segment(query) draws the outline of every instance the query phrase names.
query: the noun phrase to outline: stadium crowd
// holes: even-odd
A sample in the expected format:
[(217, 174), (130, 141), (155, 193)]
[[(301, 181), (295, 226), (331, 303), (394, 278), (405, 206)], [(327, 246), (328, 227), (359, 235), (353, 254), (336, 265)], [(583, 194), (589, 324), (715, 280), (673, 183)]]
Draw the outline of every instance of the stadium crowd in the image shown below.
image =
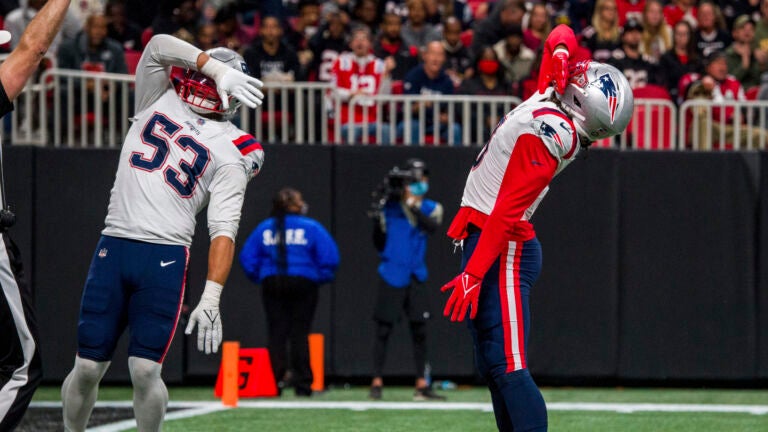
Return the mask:
[[(49, 51), (47, 66), (133, 74), (143, 47), (153, 34), (171, 34), (204, 49), (222, 45), (242, 53), (253, 75), (266, 83), (307, 81), (336, 83), (346, 104), (351, 97), (378, 94), (453, 94), (518, 96), (523, 100), (535, 92), (543, 41), (555, 25), (565, 23), (574, 29), (580, 44), (576, 59), (594, 59), (612, 64), (624, 72), (637, 95), (667, 98), (678, 104), (691, 97), (705, 97), (716, 101), (768, 98), (768, 45), (768, 0), (722, 1), (702, 0), (569, 0), (547, 1), (502, 0), (491, 2), (472, 0), (160, 0), (88, 0), (73, 2), (60, 34)], [(46, 0), (0, 0), (2, 27), (19, 33)], [(375, 107), (360, 103), (354, 117), (338, 115), (345, 129), (355, 125), (355, 138), (360, 137), (362, 112), (375, 117)], [(461, 137), (461, 126), (445, 124), (444, 106), (440, 105), (440, 135)], [(408, 119), (399, 119), (397, 139), (401, 139)], [(276, 114), (265, 113), (264, 120), (280, 122)], [(430, 134), (434, 127), (429, 113), (427, 127)], [(492, 118), (488, 109), (478, 115)], [(355, 33), (362, 42), (353, 42)], [(416, 126), (410, 132), (417, 138)], [(369, 53), (361, 57), (361, 48)]]

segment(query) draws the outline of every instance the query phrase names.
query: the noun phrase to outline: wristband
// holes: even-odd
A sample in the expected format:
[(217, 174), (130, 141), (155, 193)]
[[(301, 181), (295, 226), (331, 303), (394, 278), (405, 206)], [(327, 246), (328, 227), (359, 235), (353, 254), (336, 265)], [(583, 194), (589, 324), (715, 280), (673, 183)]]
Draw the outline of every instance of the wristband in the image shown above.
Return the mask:
[(218, 304), (219, 302), (221, 293), (223, 289), (223, 285), (211, 280), (206, 280), (204, 291), (201, 297), (201, 301), (204, 297), (206, 300), (210, 300)]
[(199, 71), (205, 75), (213, 79), (217, 83), (226, 72), (231, 69), (231, 68), (222, 62), (211, 57), (209, 59), (202, 67)]

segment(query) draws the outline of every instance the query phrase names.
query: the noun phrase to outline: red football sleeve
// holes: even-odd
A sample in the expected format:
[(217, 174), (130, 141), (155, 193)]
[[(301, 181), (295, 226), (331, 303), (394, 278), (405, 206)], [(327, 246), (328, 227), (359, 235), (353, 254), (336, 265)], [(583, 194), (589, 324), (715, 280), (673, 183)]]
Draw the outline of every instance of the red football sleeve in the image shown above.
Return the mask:
[(557, 161), (546, 148), (541, 139), (531, 134), (524, 134), (517, 140), (509, 160), (494, 207), (484, 225), (477, 245), (465, 269), (466, 273), (481, 279), (499, 255), (510, 238), (514, 224), (520, 221), (524, 213), (533, 203), (554, 176), (557, 166)]
[(557, 46), (561, 44), (566, 45), (569, 55), (573, 55), (577, 52), (578, 46), (576, 37), (572, 29), (564, 24), (560, 24), (551, 32), (545, 41), (540, 72), (538, 77), (539, 83), (538, 89), (549, 87), (548, 79), (552, 70), (552, 56)]

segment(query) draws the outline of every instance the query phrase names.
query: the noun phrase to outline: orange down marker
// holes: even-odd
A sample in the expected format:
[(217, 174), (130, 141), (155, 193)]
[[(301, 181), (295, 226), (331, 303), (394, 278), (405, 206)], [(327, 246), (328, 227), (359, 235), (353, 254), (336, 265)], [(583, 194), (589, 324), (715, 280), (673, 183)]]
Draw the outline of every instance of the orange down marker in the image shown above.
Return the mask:
[(314, 391), (324, 391), (324, 335), (320, 333), (313, 333), (308, 336), (309, 343), (310, 365), (313, 376), (313, 381), (310, 388)]
[(224, 342), (222, 354), (222, 379), (223, 383), (222, 396), (222, 402), (224, 406), (233, 407), (237, 407), (239, 392), (239, 385), (238, 383), (239, 373), (238, 369), (239, 365), (239, 342)]

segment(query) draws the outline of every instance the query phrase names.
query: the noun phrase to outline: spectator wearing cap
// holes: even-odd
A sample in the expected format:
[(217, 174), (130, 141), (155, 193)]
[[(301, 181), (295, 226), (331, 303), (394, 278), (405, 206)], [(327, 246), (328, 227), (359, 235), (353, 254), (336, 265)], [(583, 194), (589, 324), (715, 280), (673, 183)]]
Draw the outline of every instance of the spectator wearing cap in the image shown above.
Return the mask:
[(605, 62), (611, 57), (611, 53), (621, 45), (619, 22), (617, 10), (617, 6), (615, 0), (597, 0), (595, 7), (595, 11), (592, 17), (591, 25), (584, 29), (581, 36), (582, 45), (589, 49), (595, 61)]
[(764, 51), (760, 50), (753, 51), (751, 47), (754, 37), (754, 23), (748, 15), (740, 15), (734, 22), (732, 33), (734, 42), (725, 50), (725, 55), (728, 68), (728, 72), (741, 82), (742, 86), (747, 89), (760, 84), (761, 64), (765, 66), (767, 58)]
[(493, 10), (487, 18), (479, 21), (475, 21), (472, 27), (473, 31), (473, 39), (470, 48), (470, 52), (474, 58), (478, 56), (483, 47), (488, 46), (492, 46), (505, 37), (510, 28), (514, 26), (522, 27), (523, 20), (526, 10), (524, 0), (499, 0), (492, 6)]
[(520, 27), (512, 27), (504, 39), (495, 44), (493, 48), (503, 69), (506, 81), (510, 83), (517, 83), (522, 80), (531, 73), (531, 69), (536, 57), (536, 53), (524, 45), (523, 40), (523, 33)]
[(699, 5), (698, 12), (698, 27), (696, 33), (696, 46), (702, 56), (707, 57), (713, 52), (718, 51), (722, 52), (732, 43), (732, 39), (726, 29), (725, 21), (719, 6), (709, 1), (704, 1)]
[[(740, 83), (733, 75), (729, 74), (725, 53), (721, 51), (713, 51), (705, 60), (705, 74), (701, 79), (692, 83), (687, 90), (687, 99), (704, 98), (712, 101), (711, 118), (706, 118), (710, 111), (706, 109), (696, 109), (695, 114), (699, 119), (692, 125), (698, 125), (700, 142), (713, 142), (716, 147), (734, 143), (736, 135), (734, 126), (735, 110), (733, 106), (721, 107), (725, 101), (746, 101), (744, 89)], [(762, 131), (754, 128), (749, 130), (742, 127), (739, 141), (741, 146), (745, 148), (751, 135), (752, 145), (758, 145), (763, 138)], [(722, 133), (725, 137), (725, 142), (719, 142)], [(711, 129), (706, 128), (711, 122)], [(701, 143), (692, 143), (697, 146)]]
[(656, 66), (647, 60), (640, 50), (640, 43), (642, 39), (642, 34), (643, 28), (640, 22), (633, 18), (629, 18), (624, 25), (621, 38), (622, 44), (620, 48), (612, 52), (612, 57), (607, 61), (622, 71), (633, 89), (642, 87), (648, 84), (660, 84), (661, 80), (657, 77), (658, 73)]
[(680, 79), (687, 74), (697, 73), (699, 74), (703, 72), (703, 66), (701, 57), (695, 47), (695, 43), (693, 39), (693, 29), (690, 23), (685, 20), (681, 20), (673, 26), (673, 47), (661, 56), (659, 63), (659, 70), (664, 72), (660, 76), (663, 80), (662, 84), (667, 88), (674, 101), (681, 104), (686, 94), (680, 94), (679, 89)]
[(650, 62), (655, 64), (659, 62), (660, 58), (666, 51), (672, 47), (672, 29), (666, 22), (663, 15), (663, 5), (661, 0), (648, 0), (645, 4), (642, 15), (641, 20), (643, 28), (640, 51)]
[(468, 48), (463, 43), (460, 36), (462, 29), (460, 21), (456, 18), (450, 15), (446, 20), (443, 26), (443, 36), (442, 43), (446, 53), (446, 63), (445, 70), (453, 82), (455, 87), (459, 87), (464, 79), (470, 78), (474, 73), (474, 69)]

